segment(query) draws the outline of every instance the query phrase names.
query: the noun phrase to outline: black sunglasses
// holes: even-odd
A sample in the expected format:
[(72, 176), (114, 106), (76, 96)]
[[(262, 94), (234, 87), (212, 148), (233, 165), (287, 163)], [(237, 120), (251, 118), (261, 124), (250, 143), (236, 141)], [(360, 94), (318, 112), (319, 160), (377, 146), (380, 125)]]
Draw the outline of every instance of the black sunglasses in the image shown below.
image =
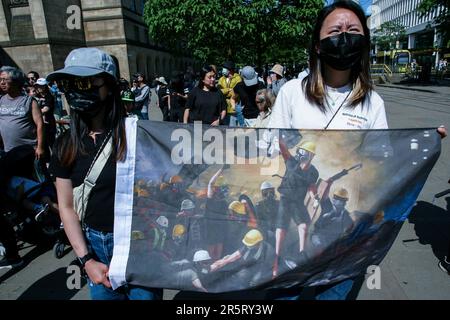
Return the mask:
[(94, 83), (95, 79), (87, 77), (81, 77), (79, 78), (65, 79), (57, 81), (58, 86), (60, 86), (65, 91), (89, 91), (101, 88), (102, 87), (106, 84), (104, 81), (102, 85), (94, 85)]
[(266, 101), (264, 97), (260, 96), (259, 95), (256, 99), (256, 103), (262, 103)]

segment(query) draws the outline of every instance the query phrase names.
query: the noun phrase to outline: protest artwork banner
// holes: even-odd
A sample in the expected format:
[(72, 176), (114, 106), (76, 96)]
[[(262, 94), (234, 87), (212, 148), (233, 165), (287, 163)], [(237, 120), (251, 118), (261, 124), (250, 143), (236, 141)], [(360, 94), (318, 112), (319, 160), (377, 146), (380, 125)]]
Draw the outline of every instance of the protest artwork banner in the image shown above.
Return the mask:
[(114, 240), (114, 254), (110, 270), (111, 283), (115, 289), (126, 283), (140, 286), (215, 293), (251, 289), (287, 288), (295, 285), (310, 286), (330, 284), (364, 274), (369, 266), (379, 264), (386, 255), (413, 206), (440, 154), (440, 138), (434, 128), (418, 129), (338, 131), (212, 127), (199, 124), (188, 125), (127, 119), (127, 159), (117, 165)]

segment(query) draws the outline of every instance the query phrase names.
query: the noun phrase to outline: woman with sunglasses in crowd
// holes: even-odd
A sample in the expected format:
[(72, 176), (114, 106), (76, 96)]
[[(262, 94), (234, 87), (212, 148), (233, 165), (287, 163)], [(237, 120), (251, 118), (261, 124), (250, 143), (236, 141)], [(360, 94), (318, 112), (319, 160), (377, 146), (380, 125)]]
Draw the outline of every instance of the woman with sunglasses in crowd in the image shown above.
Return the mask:
[[(367, 26), (365, 14), (359, 5), (352, 1), (338, 1), (333, 4), (324, 8), (319, 14), (314, 29), (309, 54), (310, 73), (303, 79), (292, 80), (283, 86), (279, 92), (269, 125), (270, 128), (314, 129), (336, 129), (340, 130), (351, 129), (355, 130), (372, 129), (388, 129), (384, 103), (381, 97), (374, 91), (369, 72), (370, 33)], [(353, 287), (353, 280), (349, 279), (340, 283), (327, 286), (316, 287), (315, 299), (345, 299)], [(298, 299), (301, 291), (296, 294), (281, 293), (281, 298), (292, 299)], [(443, 138), (447, 135), (445, 128), (439, 128), (438, 132)], [(354, 118), (361, 119), (357, 122), (350, 120)]]
[(268, 126), (272, 112), (272, 108), (275, 102), (276, 98), (271, 90), (266, 89), (262, 89), (257, 91), (256, 95), (255, 102), (260, 112), (259, 116), (253, 126), (255, 128), (265, 128)]
[[(114, 208), (116, 172), (116, 163), (123, 160), (126, 152), (125, 111), (122, 105), (116, 74), (117, 68), (111, 56), (96, 48), (81, 48), (71, 52), (66, 60), (64, 69), (55, 72), (46, 77), (50, 81), (57, 80), (62, 87), (72, 110), (71, 117), (71, 130), (57, 141), (51, 164), (51, 171), (56, 180), (61, 217), (65, 231), (79, 261), (88, 276), (91, 298), (95, 300), (160, 299), (163, 291), (126, 285), (112, 291), (108, 275), (113, 252), (114, 240), (113, 234), (114, 222)], [(112, 140), (111, 151), (97, 179), (88, 199), (84, 217), (81, 224), (79, 218), (74, 208), (73, 189), (82, 184), (95, 160)]]

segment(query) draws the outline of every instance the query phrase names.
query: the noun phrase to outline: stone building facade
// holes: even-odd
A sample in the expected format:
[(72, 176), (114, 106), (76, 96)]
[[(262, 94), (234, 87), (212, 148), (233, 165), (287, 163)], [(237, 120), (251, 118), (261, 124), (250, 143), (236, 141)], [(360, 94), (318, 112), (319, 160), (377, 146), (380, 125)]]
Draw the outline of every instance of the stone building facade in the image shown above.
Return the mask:
[(32, 70), (45, 75), (56, 69), (63, 67), (65, 58), (72, 49), (80, 47), (97, 47), (116, 57), (119, 63), (121, 76), (128, 79), (136, 72), (141, 72), (152, 78), (156, 74), (168, 77), (172, 71), (183, 71), (194, 63), (191, 58), (175, 56), (151, 40), (148, 35), (148, 31), (143, 18), (144, 0), (0, 0), (0, 65), (16, 65), (26, 72)]

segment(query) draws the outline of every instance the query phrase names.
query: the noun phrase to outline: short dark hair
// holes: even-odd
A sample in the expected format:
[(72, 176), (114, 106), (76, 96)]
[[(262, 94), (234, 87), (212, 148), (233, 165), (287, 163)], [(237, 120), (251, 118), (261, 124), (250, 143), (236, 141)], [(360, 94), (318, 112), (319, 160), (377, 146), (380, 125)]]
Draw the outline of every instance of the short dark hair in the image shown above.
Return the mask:
[(39, 73), (35, 71), (29, 71), (27, 74), (28, 77), (28, 74), (33, 74), (33, 76), (37, 79), (41, 78), (40, 77)]
[(139, 72), (135, 74), (135, 78), (138, 79), (136, 78), (142, 77), (145, 82), (146, 78), (144, 74)]

